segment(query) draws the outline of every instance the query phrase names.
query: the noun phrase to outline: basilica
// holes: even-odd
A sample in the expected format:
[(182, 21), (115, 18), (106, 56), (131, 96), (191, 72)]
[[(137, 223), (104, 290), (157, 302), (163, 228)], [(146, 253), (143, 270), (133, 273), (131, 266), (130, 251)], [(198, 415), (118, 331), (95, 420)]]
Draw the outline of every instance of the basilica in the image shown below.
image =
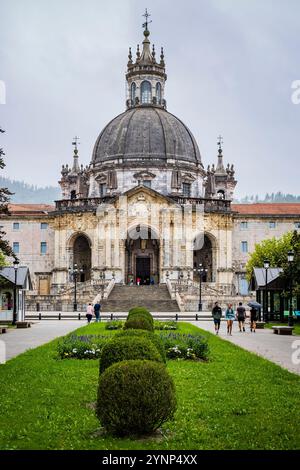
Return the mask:
[(203, 297), (209, 308), (213, 299), (220, 296), (227, 300), (248, 294), (245, 269), (248, 253), (257, 241), (273, 234), (279, 235), (299, 224), (300, 210), (294, 205), (283, 212), (271, 204), (237, 205), (232, 203), (237, 182), (233, 165), (223, 161), (222, 138), (218, 140), (215, 161), (206, 166), (190, 128), (168, 110), (166, 96), (167, 73), (163, 47), (157, 52), (150, 42), (150, 33), (146, 16), (142, 45), (134, 52), (129, 48), (126, 78), (127, 97), (124, 111), (109, 122), (96, 138), (90, 164), (84, 168), (80, 163), (77, 138), (73, 141), (74, 149), (73, 162), (62, 166), (60, 182), (61, 199), (55, 202), (55, 206), (15, 204), (11, 206), (12, 218), (3, 221), (10, 241), (22, 263), (29, 267), (33, 284), (30, 308), (35, 309), (35, 304), (44, 302), (49, 307), (68, 305), (73, 294), (75, 280), (82, 303), (93, 300), (102, 288), (102, 298), (107, 299), (116, 287), (129, 287), (136, 284), (165, 286), (181, 310), (196, 310), (198, 303), (198, 289), (200, 278), (203, 284)]

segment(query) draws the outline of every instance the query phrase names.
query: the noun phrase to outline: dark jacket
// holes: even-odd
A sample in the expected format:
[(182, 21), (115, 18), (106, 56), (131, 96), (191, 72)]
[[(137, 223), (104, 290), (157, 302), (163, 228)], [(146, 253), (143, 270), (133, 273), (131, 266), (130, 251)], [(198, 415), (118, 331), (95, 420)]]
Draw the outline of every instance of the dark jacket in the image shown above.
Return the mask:
[(212, 310), (212, 315), (215, 320), (217, 320), (221, 319), (222, 315), (222, 310), (220, 306), (214, 306)]
[(100, 314), (101, 304), (97, 303), (94, 305), (94, 309), (95, 315), (99, 315)]

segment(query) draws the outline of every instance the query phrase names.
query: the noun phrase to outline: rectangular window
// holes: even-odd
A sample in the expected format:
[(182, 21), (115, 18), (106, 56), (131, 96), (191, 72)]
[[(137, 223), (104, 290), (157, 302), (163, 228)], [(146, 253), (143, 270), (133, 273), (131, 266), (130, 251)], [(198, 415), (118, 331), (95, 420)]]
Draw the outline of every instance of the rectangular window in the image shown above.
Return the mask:
[(241, 244), (241, 251), (244, 253), (248, 253), (248, 242), (246, 241), (242, 241)]
[(19, 254), (20, 250), (20, 247), (19, 242), (13, 242), (13, 250), (15, 254)]
[(190, 197), (191, 193), (191, 184), (189, 183), (183, 183), (182, 186), (183, 196), (188, 197)]
[(41, 254), (46, 254), (47, 252), (47, 243), (45, 242), (41, 242), (41, 245), (40, 250)]
[(300, 229), (300, 222), (295, 222), (295, 229)]
[(101, 184), (100, 185), (100, 197), (102, 197), (106, 195), (106, 185), (107, 184), (103, 183)]
[(276, 227), (276, 222), (272, 221), (270, 221), (269, 224), (269, 228), (271, 229), (275, 229)]
[(48, 229), (48, 223), (46, 223), (42, 222), (40, 228), (43, 230)]
[(240, 223), (240, 228), (241, 230), (245, 230), (248, 229), (248, 222), (246, 221), (244, 221)]
[(13, 222), (13, 230), (19, 230), (20, 228), (20, 223), (18, 222)]
[(143, 184), (146, 188), (147, 187), (151, 188), (151, 180), (143, 180)]

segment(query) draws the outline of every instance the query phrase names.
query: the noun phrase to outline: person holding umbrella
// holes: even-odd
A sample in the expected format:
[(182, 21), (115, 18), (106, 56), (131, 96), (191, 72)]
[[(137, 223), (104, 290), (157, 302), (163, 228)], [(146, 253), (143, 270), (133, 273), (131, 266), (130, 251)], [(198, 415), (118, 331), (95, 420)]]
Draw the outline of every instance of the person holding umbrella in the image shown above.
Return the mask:
[(251, 307), (250, 314), (250, 331), (255, 333), (256, 331), (256, 324), (258, 317), (258, 309), (262, 307), (258, 302), (252, 301), (254, 302), (249, 302), (248, 305), (249, 306)]

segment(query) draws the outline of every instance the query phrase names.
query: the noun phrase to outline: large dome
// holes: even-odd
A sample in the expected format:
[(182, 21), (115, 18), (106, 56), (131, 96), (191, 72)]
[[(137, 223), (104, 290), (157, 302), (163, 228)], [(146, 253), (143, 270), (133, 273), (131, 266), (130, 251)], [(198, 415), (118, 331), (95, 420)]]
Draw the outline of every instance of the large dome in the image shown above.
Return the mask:
[(105, 163), (112, 160), (121, 159), (121, 162), (126, 163), (141, 161), (150, 161), (155, 165), (155, 159), (158, 164), (167, 162), (167, 158), (197, 164), (201, 164), (201, 156), (196, 142), (190, 130), (176, 117), (162, 108), (151, 106), (140, 106), (128, 110), (113, 119), (103, 130), (96, 141), (93, 153), (93, 163), (96, 165)]

